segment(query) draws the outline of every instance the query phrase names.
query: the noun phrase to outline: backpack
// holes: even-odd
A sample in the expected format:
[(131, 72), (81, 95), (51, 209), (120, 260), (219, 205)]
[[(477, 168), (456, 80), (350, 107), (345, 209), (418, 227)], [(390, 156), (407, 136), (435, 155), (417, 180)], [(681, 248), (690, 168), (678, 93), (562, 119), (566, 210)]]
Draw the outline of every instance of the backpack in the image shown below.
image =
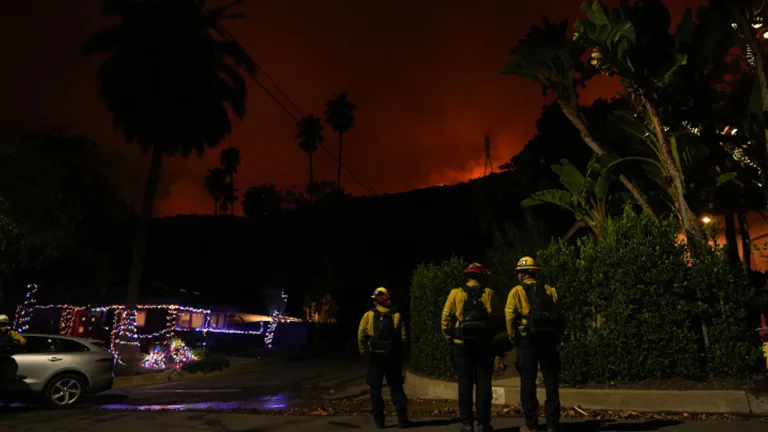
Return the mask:
[(391, 310), (385, 313), (382, 313), (374, 309), (373, 312), (374, 326), (374, 333), (369, 342), (371, 354), (385, 355), (391, 353), (393, 343), (399, 340), (394, 322), (394, 311)]
[(547, 338), (555, 338), (560, 330), (560, 314), (553, 298), (548, 295), (544, 282), (537, 281), (534, 283), (523, 283), (523, 289), (529, 302), (530, 308), (527, 318), (528, 326), (528, 333), (533, 336)]
[(490, 315), (482, 299), (485, 290), (481, 287), (471, 287), (467, 286), (462, 289), (467, 294), (467, 298), (464, 303), (462, 312), (463, 318), (457, 329), (457, 339), (464, 341), (490, 340), (493, 336), (493, 331), (490, 324)]

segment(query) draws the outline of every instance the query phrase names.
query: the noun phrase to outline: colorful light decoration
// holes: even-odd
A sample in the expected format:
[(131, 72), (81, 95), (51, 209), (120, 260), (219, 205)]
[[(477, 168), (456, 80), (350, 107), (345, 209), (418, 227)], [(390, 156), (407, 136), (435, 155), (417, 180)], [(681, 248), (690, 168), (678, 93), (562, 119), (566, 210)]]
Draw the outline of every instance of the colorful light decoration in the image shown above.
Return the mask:
[(166, 355), (161, 345), (156, 345), (151, 348), (149, 352), (144, 358), (141, 365), (145, 368), (155, 370), (162, 370), (166, 369), (166, 365), (165, 361)]
[[(124, 305), (116, 305), (87, 307), (63, 304), (33, 306), (33, 309), (62, 309), (62, 318), (60, 324), (61, 334), (71, 334), (75, 312), (86, 309), (96, 312), (114, 311), (110, 345), (110, 350), (115, 357), (116, 363), (124, 364), (118, 353), (117, 344), (130, 345), (140, 345), (140, 341), (165, 337), (167, 341), (174, 340), (176, 332), (194, 331), (201, 332), (205, 335), (209, 332), (213, 333), (251, 335), (265, 335), (265, 344), (270, 348), (272, 347), (276, 328), (279, 323), (288, 319), (284, 317), (281, 310), (277, 310), (272, 314), (270, 322), (267, 326), (262, 322), (259, 328), (254, 330), (219, 329), (210, 327), (211, 317), (211, 310), (171, 304), (151, 305), (138, 305), (132, 313), (126, 313)], [(154, 310), (156, 309), (164, 309), (168, 311), (165, 329), (150, 334), (139, 334), (136, 325), (136, 312), (140, 310)], [(179, 312), (185, 312), (206, 315), (202, 327), (190, 329), (177, 326)], [(288, 296), (284, 293), (280, 293), (284, 308)], [(182, 352), (178, 356), (182, 358), (187, 355)]]
[(265, 343), (268, 349), (270, 349), (273, 347), (274, 337), (276, 330), (277, 326), (281, 319), (282, 312), (285, 308), (287, 301), (287, 294), (281, 291), (281, 299), (283, 303), (282, 307), (278, 310), (275, 310), (272, 315), (272, 318), (268, 326), (265, 338)]
[(36, 301), (35, 295), (38, 290), (38, 286), (35, 284), (29, 284), (27, 287), (27, 291), (23, 305), (17, 309), (16, 320), (14, 327), (19, 333), (21, 333), (29, 329), (29, 324)]
[(169, 356), (173, 363), (175, 363), (177, 368), (180, 368), (182, 365), (196, 360), (196, 358), (191, 351), (186, 345), (180, 338), (173, 338), (169, 340)]

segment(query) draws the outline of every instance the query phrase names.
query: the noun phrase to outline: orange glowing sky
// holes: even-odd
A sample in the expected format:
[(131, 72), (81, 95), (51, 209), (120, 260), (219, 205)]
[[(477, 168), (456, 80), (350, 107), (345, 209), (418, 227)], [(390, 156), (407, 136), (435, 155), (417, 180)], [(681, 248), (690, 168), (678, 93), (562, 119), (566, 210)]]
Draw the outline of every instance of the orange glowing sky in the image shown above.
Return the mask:
[[(354, 129), (345, 138), (345, 164), (366, 179), (379, 193), (398, 192), (425, 186), (456, 183), (483, 174), (483, 135), (487, 132), (492, 141), (494, 166), (507, 161), (533, 136), (543, 99), (539, 87), (519, 78), (499, 74), (512, 46), (543, 13), (554, 19), (578, 18), (580, 0), (541, 0), (533, 2), (516, 0), (401, 0), (379, 1), (341, 0), (249, 0), (241, 8), (249, 17), (227, 27), (305, 114), (322, 116), (323, 104), (335, 92), (346, 91), (358, 107)], [(67, 124), (103, 143), (108, 172), (125, 197), (135, 203), (143, 187), (148, 161), (135, 146), (128, 146), (114, 133), (109, 115), (96, 98), (95, 71), (99, 60), (82, 58), (81, 44), (102, 25), (97, 0), (60, 1), (31, 0), (5, 3), (0, 19), (0, 38), (6, 42), (4, 56), (7, 61), (0, 70), (0, 90), (4, 100), (0, 112), (0, 138), (11, 131)], [(249, 90), (249, 112), (223, 145), (240, 148), (244, 160), (235, 182), (241, 194), (248, 186), (272, 182), (283, 188), (308, 182), (307, 157), (296, 145), (294, 122), (259, 88), (253, 84)], [(218, 151), (210, 151), (202, 158), (168, 160), (163, 167), (156, 214), (212, 213), (212, 204), (201, 186), (206, 170), (218, 163)], [(334, 161), (320, 150), (315, 155), (316, 179), (335, 179)], [(616, 86), (597, 79), (583, 96), (585, 102), (615, 94)], [(685, 8), (705, 3), (701, 0), (667, 0), (676, 21)], [(364, 192), (348, 175), (342, 180), (344, 188), (356, 195)]]

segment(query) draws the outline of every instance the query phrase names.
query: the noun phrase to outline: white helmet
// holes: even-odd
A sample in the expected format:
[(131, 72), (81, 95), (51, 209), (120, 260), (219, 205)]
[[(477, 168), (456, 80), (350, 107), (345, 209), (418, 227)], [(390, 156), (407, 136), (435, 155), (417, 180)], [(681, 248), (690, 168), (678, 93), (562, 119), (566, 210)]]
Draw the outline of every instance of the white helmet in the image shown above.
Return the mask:
[(0, 324), (5, 324), (10, 323), (9, 317), (6, 315), (4, 315), (0, 314)]

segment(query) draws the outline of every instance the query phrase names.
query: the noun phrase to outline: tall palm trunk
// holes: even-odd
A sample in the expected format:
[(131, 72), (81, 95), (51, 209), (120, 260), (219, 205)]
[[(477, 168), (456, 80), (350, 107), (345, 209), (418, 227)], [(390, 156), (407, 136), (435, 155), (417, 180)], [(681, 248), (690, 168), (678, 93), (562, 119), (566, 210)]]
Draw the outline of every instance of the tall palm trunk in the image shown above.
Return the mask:
[[(308, 152), (309, 168), (310, 183), (310, 187), (313, 187), (314, 183), (314, 179), (313, 160), (313, 152)], [(314, 202), (314, 198), (311, 193), (308, 199), (312, 202)]]
[(674, 159), (669, 141), (666, 136), (659, 116), (654, 106), (646, 99), (644, 95), (640, 95), (641, 100), (650, 118), (651, 122), (658, 144), (663, 163), (670, 178), (671, 178), (674, 191), (673, 196), (677, 209), (678, 208), (684, 230), (689, 238), (689, 246), (691, 246), (691, 251), (696, 256), (698, 248), (706, 243), (704, 232), (696, 216), (690, 208), (685, 197), (685, 180)]
[[(158, 187), (163, 155), (162, 151), (159, 146), (153, 146), (149, 170), (143, 197), (141, 212), (138, 219), (135, 232), (132, 262), (129, 275), (129, 281), (127, 297), (125, 307), (127, 311), (136, 309), (143, 271), (143, 267), (146, 251), (148, 225), (153, 213), (155, 200)], [(138, 347), (134, 345), (122, 345), (123, 358), (128, 359), (138, 354)]]
[[(572, 106), (559, 100), (558, 103), (565, 115), (579, 132), (583, 140), (593, 151), (599, 155), (608, 153), (592, 136), (587, 127), (586, 122), (582, 117), (580, 112)], [(619, 178), (621, 182), (631, 193), (637, 202), (652, 219), (656, 220), (657, 218), (646, 197), (634, 183), (623, 174), (619, 174)]]
[(744, 269), (748, 275), (751, 270), (751, 237), (748, 226), (746, 214), (743, 212), (739, 212), (738, 217), (740, 232), (742, 247), (742, 261)]
[(343, 139), (343, 132), (339, 132), (338, 162), (337, 173), (337, 180), (336, 185), (338, 189), (341, 189), (341, 181), (342, 167)]

